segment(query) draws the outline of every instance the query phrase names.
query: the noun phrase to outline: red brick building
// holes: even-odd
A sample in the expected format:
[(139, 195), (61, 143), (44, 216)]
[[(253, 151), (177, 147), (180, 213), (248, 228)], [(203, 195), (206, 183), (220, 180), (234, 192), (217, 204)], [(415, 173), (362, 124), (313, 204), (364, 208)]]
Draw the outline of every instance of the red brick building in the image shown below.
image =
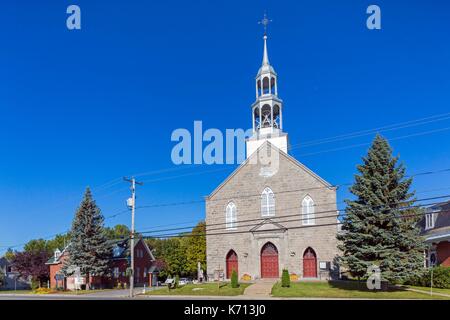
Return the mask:
[[(127, 275), (127, 271), (130, 261), (129, 239), (111, 242), (110, 275), (99, 277), (90, 277), (90, 283), (92, 288), (124, 287), (129, 285), (129, 278)], [(135, 286), (142, 286), (156, 283), (154, 276), (158, 273), (155, 264), (155, 259), (151, 251), (143, 239), (138, 239), (135, 244), (134, 249), (134, 266), (135, 274), (134, 278)], [(75, 276), (64, 277), (61, 271), (64, 262), (68, 257), (68, 252), (67, 247), (62, 251), (56, 250), (53, 257), (47, 261), (50, 271), (50, 284), (51, 288), (62, 288), (68, 290), (75, 290)], [(150, 282), (150, 277), (154, 278)]]
[(440, 265), (450, 267), (450, 201), (435, 205), (426, 209), (425, 215), (421, 222), (422, 235), (425, 239), (427, 245), (426, 258), (426, 265), (429, 266)]

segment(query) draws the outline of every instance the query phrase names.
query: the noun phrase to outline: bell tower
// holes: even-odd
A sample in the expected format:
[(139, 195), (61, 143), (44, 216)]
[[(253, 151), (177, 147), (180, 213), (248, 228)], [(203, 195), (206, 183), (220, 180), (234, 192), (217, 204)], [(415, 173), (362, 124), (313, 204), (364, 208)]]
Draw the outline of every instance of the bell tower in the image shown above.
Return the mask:
[(288, 139), (287, 134), (282, 131), (283, 127), (282, 116), (283, 102), (278, 96), (278, 76), (274, 69), (270, 64), (268, 56), (267, 41), (267, 26), (270, 21), (265, 14), (264, 17), (259, 23), (264, 26), (264, 34), (263, 38), (264, 42), (263, 57), (262, 64), (255, 79), (256, 83), (255, 87), (256, 91), (256, 101), (251, 105), (252, 115), (252, 121), (253, 133), (251, 137), (247, 139), (246, 146), (247, 158), (261, 146), (266, 141), (268, 141), (283, 152), (287, 153)]

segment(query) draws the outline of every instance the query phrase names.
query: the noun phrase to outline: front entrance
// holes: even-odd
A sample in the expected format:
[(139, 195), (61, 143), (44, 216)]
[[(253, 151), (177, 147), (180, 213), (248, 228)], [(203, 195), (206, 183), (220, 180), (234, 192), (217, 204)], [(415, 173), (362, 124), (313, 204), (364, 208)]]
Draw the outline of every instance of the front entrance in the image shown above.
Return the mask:
[(313, 249), (311, 248), (307, 248), (304, 253), (303, 258), (303, 277), (306, 278), (317, 278), (317, 260), (316, 255)]
[(278, 250), (273, 243), (267, 242), (263, 247), (261, 251), (261, 278), (278, 278), (279, 276)]
[(231, 278), (232, 272), (234, 269), (238, 274), (238, 257), (234, 250), (230, 250), (226, 258), (226, 278), (229, 279)]

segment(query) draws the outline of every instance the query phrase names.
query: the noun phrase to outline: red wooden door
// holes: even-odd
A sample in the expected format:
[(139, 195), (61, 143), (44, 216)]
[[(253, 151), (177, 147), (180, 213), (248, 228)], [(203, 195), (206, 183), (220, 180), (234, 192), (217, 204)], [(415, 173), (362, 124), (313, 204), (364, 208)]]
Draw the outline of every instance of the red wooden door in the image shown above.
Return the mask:
[(228, 254), (226, 258), (226, 275), (227, 279), (230, 279), (232, 274), (233, 269), (234, 270), (238, 273), (238, 257), (235, 251), (231, 250)]
[(279, 276), (278, 252), (275, 246), (271, 243), (267, 243), (261, 250), (261, 278), (278, 278)]
[(308, 278), (316, 278), (317, 276), (317, 261), (315, 253), (311, 248), (308, 248), (305, 252), (303, 256), (303, 277)]

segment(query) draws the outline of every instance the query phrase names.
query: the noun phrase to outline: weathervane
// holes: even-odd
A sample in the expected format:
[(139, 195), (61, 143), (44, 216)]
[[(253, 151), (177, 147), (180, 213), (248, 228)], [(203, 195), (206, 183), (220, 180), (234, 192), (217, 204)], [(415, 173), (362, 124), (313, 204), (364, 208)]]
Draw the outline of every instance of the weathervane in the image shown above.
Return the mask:
[(272, 20), (268, 18), (266, 13), (265, 11), (263, 19), (260, 21), (258, 21), (258, 24), (262, 24), (264, 28), (264, 35), (268, 34), (267, 33), (267, 28), (268, 24), (272, 22)]

